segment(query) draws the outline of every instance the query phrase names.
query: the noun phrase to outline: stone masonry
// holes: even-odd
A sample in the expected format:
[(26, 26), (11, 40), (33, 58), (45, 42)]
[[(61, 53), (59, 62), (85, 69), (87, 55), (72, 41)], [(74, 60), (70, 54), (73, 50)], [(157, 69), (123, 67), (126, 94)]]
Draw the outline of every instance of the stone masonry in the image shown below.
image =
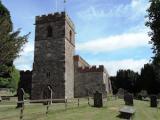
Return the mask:
[(36, 24), (35, 35), (35, 43), (34, 60), (33, 67), (32, 84), (31, 99), (34, 100), (49, 98), (48, 94), (44, 94), (48, 91), (48, 86), (52, 87), (53, 93), (53, 98), (70, 98), (74, 97), (74, 68), (73, 57), (75, 49), (75, 30), (74, 25), (66, 13), (64, 12), (58, 13), (57, 11), (57, 13), (39, 16), (36, 17), (36, 21), (35, 26)]
[(31, 94), (31, 89), (32, 75), (32, 71), (26, 70), (28, 71), (20, 71), (20, 80), (18, 84), (18, 89), (23, 88), (26, 93)]
[(111, 83), (109, 79), (109, 76), (106, 69), (105, 69), (103, 65), (101, 65), (98, 67), (94, 66), (90, 66), (84, 59), (77, 55), (75, 56), (74, 57), (74, 71), (75, 71), (74, 91), (75, 91), (74, 94), (75, 97), (85, 97), (89, 95), (89, 96), (93, 96), (93, 94), (97, 91), (101, 93), (103, 93), (104, 97), (107, 93), (111, 93), (112, 92)]
[(52, 95), (53, 99), (60, 99), (78, 97), (85, 97), (89, 95), (92, 96), (97, 91), (104, 94), (112, 92), (111, 85), (107, 71), (102, 64), (98, 67), (89, 65), (85, 60), (78, 55), (74, 56), (75, 52), (75, 28), (73, 23), (69, 17), (65, 12), (57, 12), (53, 14), (44, 15), (36, 17), (35, 26), (35, 42), (34, 59), (33, 68), (32, 72), (28, 71), (27, 72), (21, 71), (21, 79), (19, 84), (19, 88), (26, 88), (25, 91), (28, 91), (29, 94), (31, 94), (31, 99), (34, 100), (46, 99), (50, 98), (51, 94), (49, 88), (53, 89)]

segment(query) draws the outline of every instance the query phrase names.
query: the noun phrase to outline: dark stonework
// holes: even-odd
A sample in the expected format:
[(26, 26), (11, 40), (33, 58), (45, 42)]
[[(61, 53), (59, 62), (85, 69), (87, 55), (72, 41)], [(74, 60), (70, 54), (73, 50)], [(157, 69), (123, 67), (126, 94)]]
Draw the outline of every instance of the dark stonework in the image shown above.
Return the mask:
[[(106, 70), (102, 64), (98, 67), (94, 66), (90, 66), (87, 62), (78, 56), (74, 56), (75, 48), (75, 28), (73, 23), (69, 17), (65, 12), (57, 12), (53, 14), (44, 15), (36, 17), (35, 26), (35, 42), (34, 59), (33, 68), (32, 72), (28, 71), (24, 72), (23, 70), (21, 73), (21, 79), (19, 84), (19, 88), (24, 88), (25, 92), (30, 94), (32, 100), (38, 100), (45, 99), (49, 97), (49, 95), (53, 97), (53, 99), (59, 99), (78, 97), (85, 97), (91, 95), (92, 97), (96, 90), (104, 94), (112, 93), (111, 83), (109, 77), (107, 70)], [(52, 93), (49, 93), (48, 86), (52, 87)]]
[(157, 107), (158, 103), (157, 100), (157, 96), (156, 95), (152, 95), (151, 97), (150, 95), (150, 106), (153, 107)]
[[(27, 92), (30, 96), (31, 92), (32, 78), (32, 71), (27, 71), (29, 70), (25, 71), (20, 71), (20, 80), (18, 84), (18, 89), (23, 88), (25, 92), (26, 94)], [(18, 91), (17, 92), (18, 94)]]
[(133, 100), (133, 95), (128, 93), (124, 95), (125, 106), (126, 105), (133, 106), (134, 105)]
[(53, 98), (72, 98), (74, 94), (74, 71), (73, 58), (75, 47), (75, 35), (74, 26), (72, 22), (68, 16), (65, 12), (61, 12), (63, 13), (58, 13), (46, 15), (38, 16), (36, 17), (36, 21), (35, 26), (36, 24), (35, 37), (35, 43), (34, 60), (33, 67), (32, 84), (31, 99), (34, 100), (43, 99), (45, 98), (48, 85), (50, 85), (53, 89)]
[(94, 92), (94, 107), (103, 107), (103, 97), (101, 92), (100, 94), (97, 90), (95, 94)]
[[(23, 100), (23, 96), (24, 94), (21, 89), (22, 87), (23, 89), (25, 92), (26, 94), (27, 92), (30, 96), (31, 93), (31, 89), (32, 77), (32, 71), (20, 71), (20, 80), (18, 84), (17, 94), (18, 100), (18, 101), (22, 101)], [(17, 103), (17, 108), (22, 107), (23, 107), (23, 103)]]

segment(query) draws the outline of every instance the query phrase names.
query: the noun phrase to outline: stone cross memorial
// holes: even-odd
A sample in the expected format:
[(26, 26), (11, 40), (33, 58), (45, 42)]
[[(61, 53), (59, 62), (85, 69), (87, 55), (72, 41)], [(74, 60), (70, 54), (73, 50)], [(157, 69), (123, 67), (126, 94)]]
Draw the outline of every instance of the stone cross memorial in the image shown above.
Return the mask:
[(99, 93), (97, 90), (94, 95), (94, 107), (103, 107), (103, 102), (102, 93)]
[(124, 95), (125, 106), (126, 105), (133, 106), (134, 105), (133, 100), (133, 95), (128, 93)]
[(158, 102), (157, 101), (157, 96), (156, 95), (152, 95), (151, 97), (150, 95), (150, 106), (153, 107), (157, 107)]

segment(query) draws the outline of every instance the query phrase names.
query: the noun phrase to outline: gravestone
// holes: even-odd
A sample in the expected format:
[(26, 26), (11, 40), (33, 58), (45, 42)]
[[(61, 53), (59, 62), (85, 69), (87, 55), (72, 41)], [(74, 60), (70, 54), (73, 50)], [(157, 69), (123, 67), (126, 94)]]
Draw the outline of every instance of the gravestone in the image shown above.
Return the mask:
[(125, 90), (121, 88), (119, 88), (117, 94), (118, 98), (123, 99), (124, 98)]
[(102, 93), (99, 93), (97, 90), (94, 94), (94, 107), (103, 107), (103, 102)]
[(157, 107), (158, 102), (157, 101), (157, 96), (156, 95), (152, 95), (151, 97), (150, 95), (150, 106), (153, 107)]
[(124, 95), (125, 106), (126, 105), (133, 106), (134, 105), (133, 100), (133, 95), (128, 93)]
[(23, 88), (18, 88), (17, 94), (18, 98), (17, 108), (19, 108), (23, 107), (24, 103), (23, 100), (24, 102), (24, 92)]
[(130, 106), (126, 106), (122, 107), (119, 111), (120, 113), (119, 117), (122, 118), (129, 120), (131, 120), (132, 119), (134, 115), (136, 110), (132, 107)]

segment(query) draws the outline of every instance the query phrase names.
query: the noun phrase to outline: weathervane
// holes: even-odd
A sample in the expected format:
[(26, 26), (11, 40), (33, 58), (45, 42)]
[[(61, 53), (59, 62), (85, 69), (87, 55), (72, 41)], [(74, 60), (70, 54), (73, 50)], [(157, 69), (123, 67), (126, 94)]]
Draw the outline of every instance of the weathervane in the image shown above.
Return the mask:
[(64, 12), (66, 11), (66, 7), (65, 9), (66, 5), (65, 7), (66, 3), (66, 0), (64, 0)]
[[(58, 0), (55, 0), (56, 12), (58, 12), (59, 11), (59, 7)], [(65, 13), (66, 9), (66, 5), (65, 7), (66, 3), (66, 0), (63, 0), (63, 8), (62, 8), (64, 11)]]

